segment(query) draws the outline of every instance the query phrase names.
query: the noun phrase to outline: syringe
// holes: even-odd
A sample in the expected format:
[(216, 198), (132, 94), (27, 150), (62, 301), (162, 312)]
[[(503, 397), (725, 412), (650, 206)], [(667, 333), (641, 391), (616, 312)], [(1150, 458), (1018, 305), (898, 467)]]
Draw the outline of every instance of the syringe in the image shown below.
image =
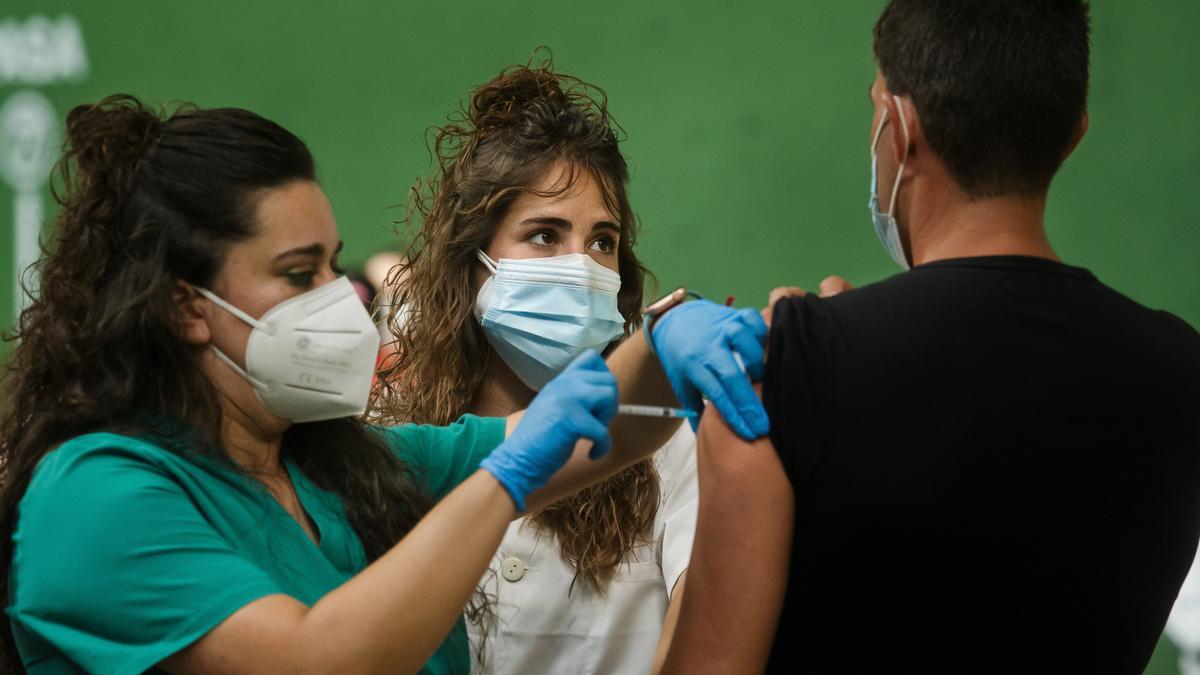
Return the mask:
[(620, 404), (618, 410), (618, 414), (650, 417), (673, 418), (692, 418), (697, 416), (697, 412), (685, 409), (658, 406), (631, 404)]

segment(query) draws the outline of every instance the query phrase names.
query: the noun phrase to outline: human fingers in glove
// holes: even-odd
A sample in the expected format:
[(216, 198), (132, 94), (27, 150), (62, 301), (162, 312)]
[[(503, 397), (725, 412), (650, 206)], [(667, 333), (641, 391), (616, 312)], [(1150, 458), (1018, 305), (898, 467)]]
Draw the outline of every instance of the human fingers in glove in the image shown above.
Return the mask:
[(519, 511), (525, 512), (527, 495), (544, 486), (553, 474), (568, 461), (581, 438), (590, 441), (589, 458), (597, 459), (607, 454), (611, 448), (611, 440), (607, 426), (616, 414), (618, 407), (618, 393), (616, 379), (597, 352), (589, 350), (577, 358), (538, 393), (506, 440), (479, 465), (494, 476), (508, 491)]
[[(708, 399), (737, 434), (748, 441), (762, 437), (769, 433), (769, 419), (751, 383), (760, 379), (764, 371), (764, 346), (768, 330), (762, 316), (754, 309), (735, 309), (704, 300), (694, 300), (671, 308), (649, 327), (655, 351), (675, 394), (684, 407), (702, 414), (704, 407), (702, 399)], [(698, 415), (693, 421), (693, 426), (698, 425)]]

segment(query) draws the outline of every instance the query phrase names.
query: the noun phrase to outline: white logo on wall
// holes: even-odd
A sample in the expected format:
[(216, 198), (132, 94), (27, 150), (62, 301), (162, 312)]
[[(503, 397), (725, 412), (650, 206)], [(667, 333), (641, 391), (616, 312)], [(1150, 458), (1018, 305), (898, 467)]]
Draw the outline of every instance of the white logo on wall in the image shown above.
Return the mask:
[[(21, 278), (24, 272), (39, 257), (39, 238), (44, 217), (43, 196), (58, 149), (60, 133), (58, 116), (49, 100), (35, 89), (27, 88), (14, 92), (0, 107), (0, 176), (14, 192), (13, 245), (14, 316), (24, 308), (28, 299), (22, 289)], [(87, 76), (88, 66), (79, 23), (71, 15), (53, 19), (42, 16), (33, 16), (23, 21), (11, 18), (0, 20), (0, 86), (14, 84), (28, 87), (80, 80)], [(32, 291), (37, 279), (25, 279)]]

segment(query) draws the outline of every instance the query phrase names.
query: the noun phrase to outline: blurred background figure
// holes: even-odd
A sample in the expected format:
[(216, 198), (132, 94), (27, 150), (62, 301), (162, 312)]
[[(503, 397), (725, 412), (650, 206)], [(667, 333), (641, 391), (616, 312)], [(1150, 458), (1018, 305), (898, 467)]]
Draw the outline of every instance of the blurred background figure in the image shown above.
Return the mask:
[(366, 307), (371, 308), (374, 304), (377, 294), (377, 290), (375, 286), (369, 282), (363, 274), (356, 271), (348, 271), (346, 274), (356, 294)]
[(395, 345), (397, 332), (403, 325), (405, 313), (399, 308), (395, 314), (391, 312), (393, 301), (403, 281), (404, 268), (400, 265), (405, 259), (403, 255), (394, 251), (382, 251), (369, 257), (364, 264), (362, 273), (364, 282), (376, 291), (371, 304), (372, 315), (377, 324), (381, 338), (380, 353), (378, 365), (381, 370), (389, 368), (396, 349)]

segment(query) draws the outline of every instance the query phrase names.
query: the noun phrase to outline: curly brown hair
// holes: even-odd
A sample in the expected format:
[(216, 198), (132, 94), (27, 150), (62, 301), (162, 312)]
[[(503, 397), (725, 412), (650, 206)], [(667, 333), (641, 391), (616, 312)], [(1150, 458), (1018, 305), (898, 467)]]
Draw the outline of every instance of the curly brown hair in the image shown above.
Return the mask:
[[(377, 409), (392, 420), (445, 424), (476, 408), (493, 352), (472, 312), (479, 288), (475, 278), (477, 250), (485, 250), (509, 205), (523, 192), (552, 197), (567, 192), (584, 172), (600, 184), (607, 208), (619, 219), (618, 269), (622, 282), (617, 301), (629, 334), (639, 325), (646, 272), (634, 253), (638, 224), (627, 197), (628, 167), (619, 149), (619, 127), (608, 112), (605, 92), (576, 78), (555, 71), (549, 58), (537, 65), (511, 66), (473, 92), (469, 105), (432, 132), (431, 146), (437, 167), (432, 177), (418, 181), (411, 190), (406, 221), (413, 236), (404, 262), (388, 276), (393, 297), (388, 322), (395, 339), (393, 356), (380, 371)], [(659, 479), (652, 460), (644, 460), (615, 476), (530, 515), (531, 522), (557, 538), (561, 558), (585, 581), (602, 593), (626, 554), (649, 536), (660, 497)], [(557, 161), (570, 166), (568, 178), (551, 193), (533, 187)]]
[[(277, 124), (244, 110), (183, 107), (168, 116), (122, 94), (72, 109), (66, 121), (66, 151), (59, 163), (55, 197), (60, 205), (53, 241), (36, 265), (41, 284), (9, 340), (20, 340), (3, 370), (0, 397), (0, 597), (11, 603), (9, 580), (18, 507), (39, 461), (67, 439), (100, 429), (153, 438), (171, 452), (212, 456), (236, 468), (219, 443), (222, 408), (213, 385), (196, 365), (196, 350), (184, 342), (174, 294), (179, 282), (208, 287), (220, 269), (228, 245), (255, 235), (254, 209), (260, 192), (296, 181), (315, 181), (314, 161), (304, 142)], [(403, 463), (359, 419), (341, 419), (292, 425), (282, 439), (281, 456), (292, 459), (315, 484), (339, 496), (370, 561), (381, 556), (408, 532), (429, 507)], [(3, 631), (3, 672), (23, 672), (10, 629)]]

